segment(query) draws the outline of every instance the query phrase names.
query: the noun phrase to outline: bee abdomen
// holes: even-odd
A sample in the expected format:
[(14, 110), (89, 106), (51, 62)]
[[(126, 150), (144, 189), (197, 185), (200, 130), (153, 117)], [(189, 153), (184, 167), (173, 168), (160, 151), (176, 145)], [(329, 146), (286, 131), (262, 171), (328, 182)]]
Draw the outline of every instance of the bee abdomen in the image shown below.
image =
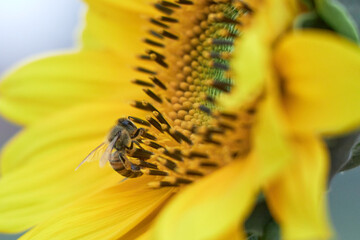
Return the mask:
[[(143, 173), (139, 171), (135, 171), (126, 169), (124, 165), (121, 161), (120, 159), (118, 160), (109, 160), (110, 164), (115, 171), (121, 175), (128, 178), (135, 178), (140, 176), (144, 174)], [(135, 165), (131, 164), (133, 169), (133, 167)]]
[(135, 172), (130, 170), (126, 170), (126, 172), (124, 171), (120, 172), (122, 173), (118, 172), (118, 173), (128, 178), (135, 178), (140, 176), (144, 174), (141, 172)]

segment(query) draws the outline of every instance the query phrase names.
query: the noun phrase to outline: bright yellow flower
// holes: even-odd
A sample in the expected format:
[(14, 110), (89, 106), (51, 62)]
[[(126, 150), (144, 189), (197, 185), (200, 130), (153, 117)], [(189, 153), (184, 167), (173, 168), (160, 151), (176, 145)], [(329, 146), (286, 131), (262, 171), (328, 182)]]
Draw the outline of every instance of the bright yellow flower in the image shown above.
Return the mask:
[[(245, 4), (241, 1), (198, 1), (194, 4), (190, 1), (163, 1), (154, 8), (147, 6), (154, 3), (149, 0), (116, 1), (112, 0), (88, 0), (89, 6), (81, 51), (51, 57), (32, 62), (6, 77), (0, 88), (0, 110), (8, 118), (27, 127), (3, 149), (0, 188), (0, 229), (4, 232), (22, 231), (37, 225), (20, 239), (131, 239), (139, 237), (145, 239), (242, 239), (244, 235), (240, 226), (251, 210), (259, 192), (264, 191), (272, 213), (279, 222), (285, 239), (326, 239), (330, 236), (324, 197), (328, 158), (320, 137), (351, 131), (360, 124), (360, 113), (352, 110), (360, 107), (360, 51), (357, 46), (327, 32), (296, 32), (285, 35), (298, 11), (297, 1), (288, 0), (254, 1)], [(156, 172), (147, 165), (142, 167), (143, 176), (121, 182), (122, 177), (109, 166), (101, 169), (94, 163), (84, 164), (77, 172), (73, 171), (84, 156), (100, 143), (117, 118), (129, 115), (147, 120), (152, 126), (148, 130), (157, 140), (142, 139), (141, 146), (154, 153), (147, 161), (157, 166)], [(135, 86), (128, 84), (129, 79), (145, 88), (148, 98)], [(140, 100), (131, 104), (146, 111), (137, 110), (127, 104), (128, 100)], [(146, 53), (137, 59), (133, 59), (134, 54), (142, 54), (142, 48)], [(138, 156), (130, 159), (135, 164), (140, 164)], [(162, 173), (169, 176), (153, 176)], [(134, 71), (133, 66), (142, 66)]]

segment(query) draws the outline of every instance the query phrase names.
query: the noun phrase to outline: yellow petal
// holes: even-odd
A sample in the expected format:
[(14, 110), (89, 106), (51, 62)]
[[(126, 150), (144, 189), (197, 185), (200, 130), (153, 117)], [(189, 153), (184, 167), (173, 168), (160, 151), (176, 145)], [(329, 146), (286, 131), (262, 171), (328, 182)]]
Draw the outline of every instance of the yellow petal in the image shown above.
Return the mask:
[(80, 103), (103, 100), (112, 100), (115, 102), (123, 102), (133, 98), (139, 90), (135, 87), (129, 85), (130, 80), (136, 76), (135, 72), (126, 57), (120, 58), (106, 52), (78, 52), (44, 58), (24, 66), (9, 75), (1, 82), (0, 89), (0, 111), (8, 118), (16, 122), (24, 124), (29, 124), (43, 117), (60, 110)]
[(243, 232), (240, 226), (236, 225), (229, 229), (227, 232), (223, 233), (223, 235), (216, 239), (219, 240), (246, 240), (248, 239), (245, 234), (245, 232)]
[(71, 150), (73, 145), (79, 143), (81, 144), (91, 142), (95, 144), (88, 147), (89, 151), (92, 147), (96, 147), (96, 143), (101, 143), (105, 138), (109, 130), (115, 123), (118, 118), (134, 114), (139, 115), (142, 113), (131, 107), (127, 104), (122, 104), (111, 102), (100, 102), (96, 104), (84, 105), (77, 106), (63, 111), (42, 120), (32, 125), (17, 135), (6, 145), (1, 154), (1, 171), (3, 176), (10, 172), (18, 169), (19, 165), (23, 166), (27, 164), (31, 165), (35, 163), (40, 165), (47, 157), (47, 155), (67, 149)]
[(284, 239), (294, 239), (298, 240), (302, 239), (306, 240), (311, 239), (328, 239), (330, 235), (329, 227), (327, 222), (325, 196), (327, 176), (328, 164), (327, 154), (322, 142), (314, 137), (309, 136), (293, 139), (293, 149), (295, 149), (295, 158), (293, 163), (286, 168), (275, 178), (269, 183), (266, 189), (266, 195), (270, 209), (281, 225), (282, 233)]
[(65, 111), (32, 125), (17, 136), (5, 147), (0, 160), (2, 164), (2, 177), (0, 181), (0, 231), (5, 232), (15, 232), (22, 231), (40, 222), (68, 203), (93, 191), (121, 180), (122, 176), (118, 175), (110, 166), (99, 168), (98, 162), (86, 163), (77, 171), (74, 170), (90, 151), (102, 142), (117, 118), (132, 113), (138, 113), (126, 105), (114, 104), (110, 102), (103, 104), (80, 106)]
[(141, 13), (146, 14), (144, 13), (150, 14), (155, 12), (155, 9), (151, 6), (155, 3), (151, 0), (136, 0), (128, 1), (108, 0), (85, 0), (90, 6), (95, 5), (96, 5), (98, 9), (105, 9), (109, 10), (113, 9), (117, 11), (121, 10), (124, 11), (130, 11), (134, 13)]
[[(119, 239), (143, 224), (148, 218), (152, 219), (162, 206), (166, 200), (170, 198), (174, 190), (173, 188), (151, 189), (145, 184), (149, 181), (149, 177), (143, 177), (135, 179), (127, 180), (115, 186), (106, 189), (76, 202), (33, 229), (20, 238), (21, 240), (32, 239), (30, 240), (43, 239), (61, 240), (65, 239), (69, 240), (73, 239), (80, 240), (96, 240)], [(128, 235), (136, 238), (144, 232), (140, 231), (136, 234)]]
[[(154, 15), (155, 8), (150, 5), (149, 1), (98, 1), (88, 0), (90, 6), (86, 18), (86, 25), (82, 35), (82, 41), (84, 49), (109, 49), (120, 55), (135, 57), (136, 54), (142, 54), (145, 49), (148, 48), (142, 41), (145, 37), (148, 29), (144, 26), (150, 26), (149, 20), (150, 16)], [(149, 2), (146, 4), (143, 2)]]
[(303, 31), (292, 34), (283, 39), (277, 48), (275, 54), (275, 63), (283, 80), (284, 88), (284, 103), (292, 124), (297, 131), (315, 131), (324, 134), (337, 134), (352, 130), (358, 127), (360, 121), (360, 48), (356, 45), (340, 37), (328, 32)]
[(161, 213), (155, 226), (153, 239), (161, 240), (170, 239), (174, 240), (181, 239), (218, 239), (225, 236), (232, 230), (237, 229), (241, 232), (241, 223), (249, 211), (259, 189), (256, 179), (256, 169), (253, 160), (251, 159), (234, 162), (179, 192), (176, 196), (166, 207)]
[(150, 230), (143, 233), (143, 234), (137, 237), (137, 240), (147, 240), (151, 239), (152, 233), (152, 231)]

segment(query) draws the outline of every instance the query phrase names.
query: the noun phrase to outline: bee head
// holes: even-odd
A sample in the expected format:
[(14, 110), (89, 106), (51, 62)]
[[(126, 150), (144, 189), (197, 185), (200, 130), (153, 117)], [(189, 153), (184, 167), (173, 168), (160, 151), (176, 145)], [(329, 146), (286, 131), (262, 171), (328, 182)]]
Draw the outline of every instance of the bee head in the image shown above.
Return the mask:
[(118, 119), (117, 125), (112, 129), (108, 137), (108, 140), (111, 141), (113, 140), (115, 136), (119, 135), (122, 131), (126, 131), (130, 134), (128, 135), (132, 135), (136, 132), (137, 128), (132, 121), (129, 120), (125, 118), (122, 118)]
[(128, 131), (131, 136), (137, 129), (137, 128), (131, 120), (125, 118), (121, 118), (119, 119), (118, 120), (118, 126), (121, 126)]

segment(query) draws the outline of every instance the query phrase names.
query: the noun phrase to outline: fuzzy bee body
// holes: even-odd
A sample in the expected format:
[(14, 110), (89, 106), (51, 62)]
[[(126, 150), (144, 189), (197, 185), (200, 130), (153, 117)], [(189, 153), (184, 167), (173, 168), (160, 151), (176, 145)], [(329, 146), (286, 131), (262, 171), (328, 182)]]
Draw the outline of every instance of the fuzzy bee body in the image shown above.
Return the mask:
[(102, 154), (99, 163), (102, 168), (108, 161), (115, 171), (121, 175), (128, 178), (133, 178), (141, 176), (143, 174), (140, 170), (140, 166), (132, 163), (128, 158), (132, 156), (136, 151), (135, 145), (141, 146), (137, 141), (146, 131), (142, 128), (137, 128), (131, 120), (124, 118), (120, 118), (117, 123), (110, 132), (108, 136), (106, 141), (93, 150), (80, 164), (77, 169), (85, 162), (90, 161), (100, 154)]

